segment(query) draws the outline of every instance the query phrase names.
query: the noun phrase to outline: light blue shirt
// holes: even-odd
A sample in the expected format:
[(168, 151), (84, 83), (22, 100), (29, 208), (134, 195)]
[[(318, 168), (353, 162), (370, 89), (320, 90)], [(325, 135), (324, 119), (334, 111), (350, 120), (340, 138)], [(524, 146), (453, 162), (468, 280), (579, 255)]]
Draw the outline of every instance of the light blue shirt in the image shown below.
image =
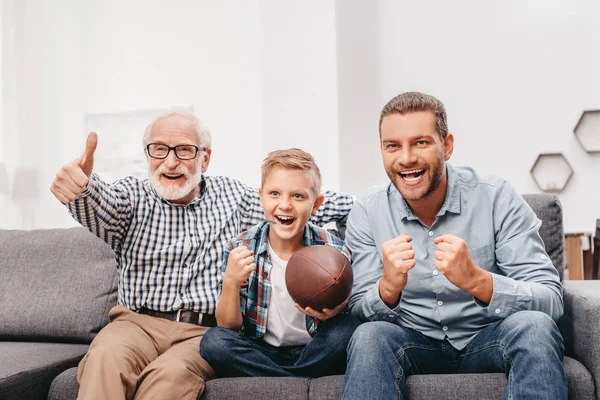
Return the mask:
[[(431, 227), (427, 226), (417, 218), (393, 184), (373, 188), (355, 204), (349, 216), (346, 234), (346, 244), (352, 253), (354, 277), (353, 293), (349, 305), (351, 312), (364, 320), (383, 320), (416, 330), (433, 339), (442, 340), (446, 337), (454, 347), (460, 350), (483, 328), (520, 310), (535, 310), (544, 312), (556, 320), (563, 314), (562, 288), (558, 274), (546, 252), (538, 232), (541, 222), (526, 202), (507, 181), (499, 178), (480, 178), (472, 168), (456, 167), (447, 164), (448, 186), (444, 203)], [(438, 249), (433, 239), (444, 234), (452, 234), (464, 240), (476, 265), (492, 273), (493, 279), (493, 293), (490, 303), (486, 305), (452, 283), (436, 269), (434, 253)], [(391, 310), (379, 297), (379, 284), (383, 271), (381, 244), (402, 234), (411, 235), (416, 264), (408, 273), (408, 283), (402, 292), (399, 304)]]

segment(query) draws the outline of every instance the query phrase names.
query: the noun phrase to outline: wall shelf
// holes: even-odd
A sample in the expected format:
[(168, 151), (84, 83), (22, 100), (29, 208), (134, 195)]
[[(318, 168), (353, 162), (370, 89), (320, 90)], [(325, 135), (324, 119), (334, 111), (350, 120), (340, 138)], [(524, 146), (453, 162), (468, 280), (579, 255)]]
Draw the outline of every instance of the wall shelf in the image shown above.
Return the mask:
[(582, 114), (574, 130), (574, 133), (584, 150), (589, 153), (596, 152), (600, 152), (600, 110), (585, 110)]
[(565, 157), (562, 153), (542, 153), (544, 154), (539, 154), (530, 172), (539, 188), (544, 191), (549, 192), (559, 192), (563, 190), (573, 174), (573, 169)]

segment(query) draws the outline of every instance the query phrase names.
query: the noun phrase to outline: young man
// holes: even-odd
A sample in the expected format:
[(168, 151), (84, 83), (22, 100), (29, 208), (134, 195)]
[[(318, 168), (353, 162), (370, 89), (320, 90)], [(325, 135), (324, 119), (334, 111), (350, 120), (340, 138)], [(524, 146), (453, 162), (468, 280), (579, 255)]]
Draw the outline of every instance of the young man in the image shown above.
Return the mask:
[[(89, 134), (85, 152), (76, 160), (65, 165), (57, 174), (51, 188), (57, 199), (66, 204), (73, 217), (110, 245), (115, 253), (118, 271), (118, 305), (109, 312), (111, 322), (97, 335), (78, 367), (79, 399), (169, 398), (176, 399), (197, 399), (204, 391), (204, 382), (212, 373), (210, 366), (199, 356), (198, 346), (204, 333), (216, 324), (214, 315), (218, 290), (217, 284), (226, 240), (263, 219), (257, 190), (230, 178), (204, 176), (211, 158), (211, 137), (208, 128), (190, 113), (170, 112), (160, 116), (147, 127), (143, 140), (150, 180), (141, 180), (129, 177), (108, 185), (92, 172), (97, 138), (95, 133)], [(344, 221), (354, 199), (349, 196), (328, 193), (324, 205), (314, 217), (315, 223), (322, 224), (331, 221)]]
[(319, 169), (310, 155), (299, 149), (290, 149), (271, 152), (262, 164), (262, 183), (259, 192), (265, 220), (229, 242), (224, 256), (222, 291), (217, 307), (216, 315), (218, 327), (212, 328), (205, 334), (200, 351), (219, 376), (225, 377), (242, 376), (293, 376), (316, 377), (344, 372), (346, 361), (346, 347), (359, 320), (343, 311), (348, 299), (333, 309), (313, 310), (309, 308), (303, 309), (293, 302), (287, 291), (285, 280), (285, 271), (288, 260), (298, 249), (313, 245), (328, 245), (342, 252), (347, 258), (351, 256), (342, 241), (328, 232), (309, 223), (309, 217), (316, 214), (323, 201), (320, 191), (321, 179)]
[(355, 281), (349, 306), (352, 313), (369, 322), (358, 327), (348, 347), (348, 370), (345, 376), (343, 398), (348, 399), (366, 399), (376, 392), (380, 398), (406, 398), (406, 375), (437, 373), (470, 373), (503, 371), (509, 380), (504, 393), (504, 399), (567, 399), (567, 384), (562, 364), (563, 340), (555, 322), (563, 313), (562, 292), (558, 274), (546, 252), (538, 232), (541, 222), (519, 194), (504, 180), (497, 178), (481, 178), (472, 168), (458, 168), (446, 163), (453, 153), (454, 137), (448, 131), (444, 105), (434, 97), (418, 93), (404, 93), (391, 100), (382, 110), (380, 120), (380, 143), (385, 169), (391, 181), (389, 185), (372, 189), (354, 207), (349, 217), (346, 242), (352, 253)]

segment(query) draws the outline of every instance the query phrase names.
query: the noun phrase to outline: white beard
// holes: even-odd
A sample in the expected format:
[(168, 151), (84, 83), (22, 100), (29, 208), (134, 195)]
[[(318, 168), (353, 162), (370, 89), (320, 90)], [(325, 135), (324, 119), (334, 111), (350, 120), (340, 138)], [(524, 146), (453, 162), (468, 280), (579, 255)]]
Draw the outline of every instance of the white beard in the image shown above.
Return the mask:
[[(161, 197), (167, 200), (177, 200), (185, 197), (189, 194), (200, 184), (202, 177), (202, 171), (199, 167), (194, 175), (189, 172), (188, 168), (180, 164), (176, 169), (171, 171), (166, 168), (164, 164), (161, 164), (152, 175), (149, 170), (150, 179), (150, 183)], [(182, 186), (174, 183), (169, 185), (163, 185), (160, 180), (160, 176), (164, 173), (175, 174), (183, 174), (185, 178), (185, 184)]]

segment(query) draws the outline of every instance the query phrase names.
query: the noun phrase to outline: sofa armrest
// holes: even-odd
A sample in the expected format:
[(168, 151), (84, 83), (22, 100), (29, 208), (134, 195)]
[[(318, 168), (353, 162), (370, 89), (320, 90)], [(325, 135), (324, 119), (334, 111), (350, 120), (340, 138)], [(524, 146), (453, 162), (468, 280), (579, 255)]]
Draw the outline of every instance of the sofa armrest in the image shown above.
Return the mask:
[(600, 399), (600, 280), (590, 281), (567, 281), (563, 282), (564, 295), (564, 315), (559, 322), (560, 327), (565, 341), (566, 355), (573, 357), (584, 365), (592, 375), (596, 389), (596, 397)]

